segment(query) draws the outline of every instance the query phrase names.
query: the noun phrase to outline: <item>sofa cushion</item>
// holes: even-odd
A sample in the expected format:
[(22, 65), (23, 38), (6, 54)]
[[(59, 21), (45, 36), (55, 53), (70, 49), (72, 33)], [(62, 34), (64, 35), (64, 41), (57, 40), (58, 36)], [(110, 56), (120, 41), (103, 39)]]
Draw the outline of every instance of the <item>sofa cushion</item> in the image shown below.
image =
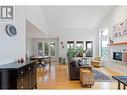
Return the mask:
[(75, 64), (78, 64), (74, 61), (71, 61), (70, 65), (73, 67), (77, 67), (77, 65)]

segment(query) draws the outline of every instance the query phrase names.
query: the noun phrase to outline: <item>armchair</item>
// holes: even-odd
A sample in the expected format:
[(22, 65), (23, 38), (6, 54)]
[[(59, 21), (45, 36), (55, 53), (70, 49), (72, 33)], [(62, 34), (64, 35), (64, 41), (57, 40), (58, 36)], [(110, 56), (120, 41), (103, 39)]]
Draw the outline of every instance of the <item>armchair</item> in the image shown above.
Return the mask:
[(101, 57), (95, 57), (95, 58), (91, 60), (91, 65), (94, 67), (101, 67), (102, 65), (102, 61)]

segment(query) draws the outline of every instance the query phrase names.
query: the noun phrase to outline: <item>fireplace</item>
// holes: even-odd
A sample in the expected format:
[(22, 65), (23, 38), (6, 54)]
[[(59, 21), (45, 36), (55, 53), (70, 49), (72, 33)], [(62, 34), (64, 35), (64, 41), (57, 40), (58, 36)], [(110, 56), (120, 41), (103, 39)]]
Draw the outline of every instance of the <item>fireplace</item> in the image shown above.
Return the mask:
[(115, 60), (122, 61), (122, 52), (113, 52), (113, 59)]

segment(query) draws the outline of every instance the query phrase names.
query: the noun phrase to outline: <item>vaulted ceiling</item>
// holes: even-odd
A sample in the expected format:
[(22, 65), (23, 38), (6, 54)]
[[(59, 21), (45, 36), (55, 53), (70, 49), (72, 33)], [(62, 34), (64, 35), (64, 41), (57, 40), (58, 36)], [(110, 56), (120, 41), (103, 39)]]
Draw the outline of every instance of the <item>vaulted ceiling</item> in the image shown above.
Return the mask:
[(47, 21), (48, 27), (49, 28), (77, 28), (95, 28), (99, 25), (100, 25), (103, 20), (109, 15), (113, 8), (114, 7), (108, 6), (42, 6), (42, 10), (44, 14)]

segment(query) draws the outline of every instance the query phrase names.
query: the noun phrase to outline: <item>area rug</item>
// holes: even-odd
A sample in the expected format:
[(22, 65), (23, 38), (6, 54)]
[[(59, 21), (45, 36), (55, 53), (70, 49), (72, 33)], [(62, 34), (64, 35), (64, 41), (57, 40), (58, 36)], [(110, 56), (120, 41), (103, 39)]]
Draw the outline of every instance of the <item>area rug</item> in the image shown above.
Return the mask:
[(94, 78), (96, 82), (113, 82), (114, 81), (113, 78), (107, 75), (100, 71), (94, 70), (93, 69), (94, 74)]

